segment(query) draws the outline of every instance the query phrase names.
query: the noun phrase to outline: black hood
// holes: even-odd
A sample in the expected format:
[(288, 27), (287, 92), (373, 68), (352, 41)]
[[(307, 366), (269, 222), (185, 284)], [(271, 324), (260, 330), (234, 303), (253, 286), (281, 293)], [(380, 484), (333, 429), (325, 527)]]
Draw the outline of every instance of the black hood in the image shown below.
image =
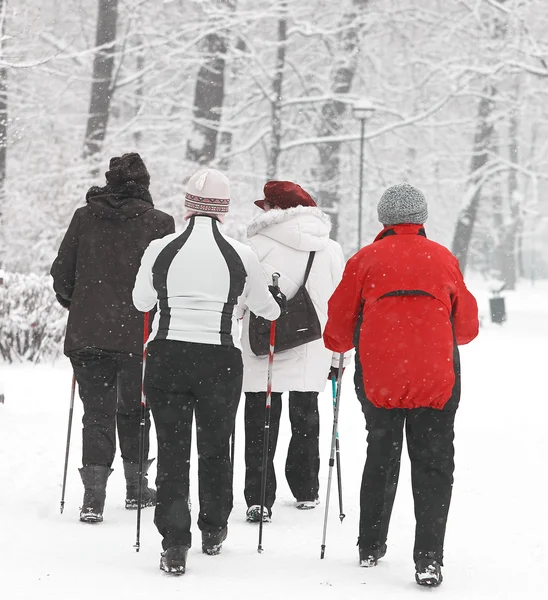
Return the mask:
[(144, 185), (131, 181), (119, 186), (113, 187), (108, 185), (104, 187), (95, 186), (89, 189), (86, 195), (86, 200), (93, 214), (99, 218), (112, 219), (128, 219), (136, 217), (153, 208), (153, 203), (152, 198), (148, 190)]

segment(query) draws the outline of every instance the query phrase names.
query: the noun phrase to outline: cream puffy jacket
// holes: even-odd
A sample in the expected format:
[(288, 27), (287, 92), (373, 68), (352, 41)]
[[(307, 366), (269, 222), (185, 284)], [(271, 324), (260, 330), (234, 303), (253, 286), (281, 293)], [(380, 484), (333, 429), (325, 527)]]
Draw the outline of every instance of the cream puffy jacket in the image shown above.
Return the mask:
[[(298, 207), (285, 210), (273, 209), (260, 215), (248, 228), (248, 242), (257, 255), (270, 282), (274, 272), (280, 273), (279, 287), (288, 299), (292, 298), (302, 284), (310, 251), (316, 251), (314, 262), (306, 286), (314, 305), (323, 330), (327, 321), (327, 305), (330, 297), (341, 279), (345, 263), (342, 250), (339, 244), (329, 238), (331, 226), (329, 217), (317, 207)], [(272, 383), (274, 392), (295, 391), (324, 391), (330, 367), (338, 365), (339, 356), (326, 349), (322, 340), (320, 339), (299, 347), (275, 354)], [(249, 345), (249, 309), (243, 319), (242, 340), (244, 367), (243, 392), (266, 392), (268, 356), (254, 356)]]

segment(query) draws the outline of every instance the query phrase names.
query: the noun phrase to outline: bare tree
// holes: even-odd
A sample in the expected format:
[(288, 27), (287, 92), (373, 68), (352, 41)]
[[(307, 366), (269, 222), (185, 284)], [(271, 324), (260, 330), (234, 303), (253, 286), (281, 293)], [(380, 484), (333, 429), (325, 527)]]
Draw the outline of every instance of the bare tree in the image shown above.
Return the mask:
[[(503, 230), (503, 234), (500, 246), (501, 264), (501, 274), (507, 289), (514, 290), (516, 286), (518, 273), (517, 254), (517, 239), (522, 226), (521, 209), (519, 194), (517, 168), (511, 167), (508, 172), (508, 191), (509, 219)], [(514, 165), (519, 165), (519, 114), (517, 106), (519, 105), (519, 79), (516, 88), (516, 101), (510, 115), (509, 130), (509, 154), (510, 162)]]
[(100, 152), (105, 138), (108, 123), (110, 103), (113, 91), (114, 56), (117, 26), (118, 8), (118, 0), (98, 0), (98, 13), (96, 33), (96, 49), (93, 66), (93, 77), (87, 125), (83, 151), (84, 158), (91, 157)]
[(275, 73), (272, 85), (271, 116), (271, 130), (270, 149), (267, 167), (267, 179), (271, 180), (276, 178), (278, 163), (281, 152), (282, 126), (282, 105), (284, 73), (287, 45), (287, 3), (283, 0), (280, 4), (280, 16), (278, 20), (277, 50), (276, 54)]
[(493, 114), (495, 103), (494, 99), (496, 92), (494, 86), (489, 86), (479, 103), (476, 129), (473, 146), (473, 152), (470, 167), (470, 176), (464, 205), (459, 213), (452, 245), (452, 251), (459, 261), (462, 272), (466, 270), (469, 249), (481, 199), (482, 187), (488, 179), (488, 169), (490, 158), (490, 152), (493, 142), (494, 131)]
[[(369, 0), (352, 0), (349, 9), (343, 16), (337, 42), (339, 59), (331, 75), (331, 98), (325, 102), (321, 109), (321, 118), (317, 133), (319, 137), (337, 136), (343, 130), (343, 118), (348, 105), (340, 99), (342, 95), (348, 94), (351, 90), (357, 66), (357, 57), (360, 39), (359, 14), (366, 10)], [(339, 210), (341, 199), (339, 191), (340, 167), (340, 154), (342, 142), (336, 140), (317, 145), (318, 157), (318, 166), (315, 170), (318, 188), (317, 196), (321, 207), (331, 216), (332, 224), (332, 237), (337, 240), (339, 221)]]
[[(200, 51), (203, 57), (203, 61), (199, 69), (196, 79), (193, 110), (192, 132), (187, 143), (187, 159), (198, 164), (209, 164), (215, 159), (217, 152), (218, 136), (225, 94), (225, 78), (226, 56), (229, 42), (226, 30), (221, 29), (207, 34), (200, 42)], [(217, 0), (214, 4), (215, 8), (234, 11), (237, 0)]]

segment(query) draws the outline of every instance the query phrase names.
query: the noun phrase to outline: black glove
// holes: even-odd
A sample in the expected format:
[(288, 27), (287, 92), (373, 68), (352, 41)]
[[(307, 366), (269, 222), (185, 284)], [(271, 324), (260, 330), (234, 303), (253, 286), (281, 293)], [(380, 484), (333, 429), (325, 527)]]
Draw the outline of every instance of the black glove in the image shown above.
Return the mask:
[(287, 311), (287, 304), (286, 297), (279, 288), (272, 285), (270, 285), (269, 290), (277, 304), (279, 305), (281, 312), (280, 316), (286, 315)]
[(59, 303), (62, 307), (66, 309), (70, 309), (71, 302), (65, 299), (61, 296), (58, 294), (56, 294), (56, 298)]
[[(331, 366), (331, 368), (328, 376), (328, 380), (332, 380), (333, 378), (336, 380), (338, 380), (339, 368), (337, 367)], [(343, 374), (345, 369), (343, 366)]]

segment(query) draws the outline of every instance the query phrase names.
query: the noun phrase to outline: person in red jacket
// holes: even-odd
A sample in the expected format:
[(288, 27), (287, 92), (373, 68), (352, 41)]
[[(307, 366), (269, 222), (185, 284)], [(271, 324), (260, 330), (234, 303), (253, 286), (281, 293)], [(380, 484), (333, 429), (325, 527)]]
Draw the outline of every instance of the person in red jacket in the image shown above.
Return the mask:
[(348, 261), (341, 282), (328, 303), (328, 320), (324, 333), (325, 346), (334, 352), (343, 353), (356, 346), (355, 387), (366, 421), (368, 447), (361, 488), (359, 538), (360, 565), (367, 567), (374, 566), (385, 554), (388, 529), (398, 481), (404, 426), (411, 464), (416, 523), (414, 555), (417, 584), (435, 586), (442, 582), (443, 546), (453, 482), (454, 460), (454, 420), (460, 397), (460, 370), (458, 345), (466, 344), (477, 336), (479, 327), (477, 303), (466, 287), (456, 258), (444, 247), (427, 239), (424, 227), (428, 214), (424, 195), (408, 183), (386, 189), (378, 205), (378, 216), (384, 227), (373, 243), (363, 248)]

